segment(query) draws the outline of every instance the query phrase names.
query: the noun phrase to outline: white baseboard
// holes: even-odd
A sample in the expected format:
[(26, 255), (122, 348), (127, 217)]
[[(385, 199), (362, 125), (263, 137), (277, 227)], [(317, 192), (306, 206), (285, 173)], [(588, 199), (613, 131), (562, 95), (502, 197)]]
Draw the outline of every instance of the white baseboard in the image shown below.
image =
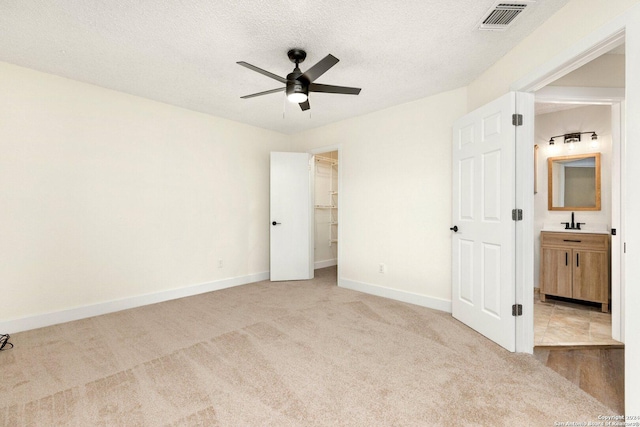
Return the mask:
[(338, 285), (341, 287), (365, 293), (387, 298), (420, 306), (446, 312), (451, 313), (451, 301), (442, 299), (384, 287), (345, 279), (340, 279)]
[(314, 269), (326, 268), (327, 267), (336, 266), (337, 264), (337, 259), (328, 259), (330, 260), (316, 261), (314, 264)]
[(223, 289), (261, 281), (269, 279), (269, 272), (263, 272), (240, 277), (230, 278), (171, 290), (161, 291), (156, 293), (137, 296), (85, 306), (64, 310), (31, 316), (0, 322), (0, 333), (14, 333), (53, 325), (100, 315), (138, 307)]

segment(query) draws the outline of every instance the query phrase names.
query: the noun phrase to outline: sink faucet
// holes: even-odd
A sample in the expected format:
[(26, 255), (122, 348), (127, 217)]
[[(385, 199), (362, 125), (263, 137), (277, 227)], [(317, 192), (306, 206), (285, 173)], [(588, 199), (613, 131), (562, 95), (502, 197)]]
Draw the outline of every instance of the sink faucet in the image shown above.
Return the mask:
[(573, 211), (571, 214), (571, 222), (562, 222), (560, 223), (565, 225), (565, 229), (580, 230), (581, 230), (581, 225), (586, 225), (586, 223), (575, 222), (575, 214)]

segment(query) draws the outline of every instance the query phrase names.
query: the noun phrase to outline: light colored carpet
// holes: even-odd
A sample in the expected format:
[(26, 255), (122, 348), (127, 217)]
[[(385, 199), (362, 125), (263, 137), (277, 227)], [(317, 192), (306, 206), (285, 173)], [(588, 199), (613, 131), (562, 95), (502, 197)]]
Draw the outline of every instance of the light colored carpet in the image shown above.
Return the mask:
[(335, 287), (335, 268), (318, 270), (316, 280), (305, 282), (262, 282), (12, 335), (14, 349), (0, 353), (0, 426), (93, 426), (223, 425), (228, 426), (310, 426), (314, 425), (403, 426), (420, 425), (553, 426), (555, 421), (596, 421), (598, 416), (614, 412), (536, 360), (532, 355), (510, 354), (453, 319), (448, 314)]

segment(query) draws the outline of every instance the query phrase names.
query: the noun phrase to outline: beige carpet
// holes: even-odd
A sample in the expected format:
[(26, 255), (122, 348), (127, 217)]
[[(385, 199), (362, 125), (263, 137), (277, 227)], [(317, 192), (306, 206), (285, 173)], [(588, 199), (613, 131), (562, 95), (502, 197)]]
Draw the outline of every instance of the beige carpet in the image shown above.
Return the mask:
[(335, 268), (316, 271), (317, 279), (307, 282), (258, 283), (12, 335), (14, 349), (0, 353), (0, 426), (96, 426), (224, 425), (229, 426), (308, 426), (312, 425), (403, 426), (420, 425), (553, 426), (555, 421), (596, 421), (599, 414), (611, 416), (613, 412), (529, 355), (510, 354), (443, 313), (335, 287)]

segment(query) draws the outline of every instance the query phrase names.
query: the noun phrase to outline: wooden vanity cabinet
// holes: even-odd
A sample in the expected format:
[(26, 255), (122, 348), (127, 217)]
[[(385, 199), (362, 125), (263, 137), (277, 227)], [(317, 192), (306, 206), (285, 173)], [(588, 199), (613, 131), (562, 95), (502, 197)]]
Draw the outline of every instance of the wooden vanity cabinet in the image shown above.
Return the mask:
[(609, 236), (605, 234), (596, 234), (561, 232), (541, 232), (540, 289), (540, 301), (545, 301), (547, 295), (551, 295), (592, 302), (601, 303), (603, 312), (609, 312), (610, 265)]

